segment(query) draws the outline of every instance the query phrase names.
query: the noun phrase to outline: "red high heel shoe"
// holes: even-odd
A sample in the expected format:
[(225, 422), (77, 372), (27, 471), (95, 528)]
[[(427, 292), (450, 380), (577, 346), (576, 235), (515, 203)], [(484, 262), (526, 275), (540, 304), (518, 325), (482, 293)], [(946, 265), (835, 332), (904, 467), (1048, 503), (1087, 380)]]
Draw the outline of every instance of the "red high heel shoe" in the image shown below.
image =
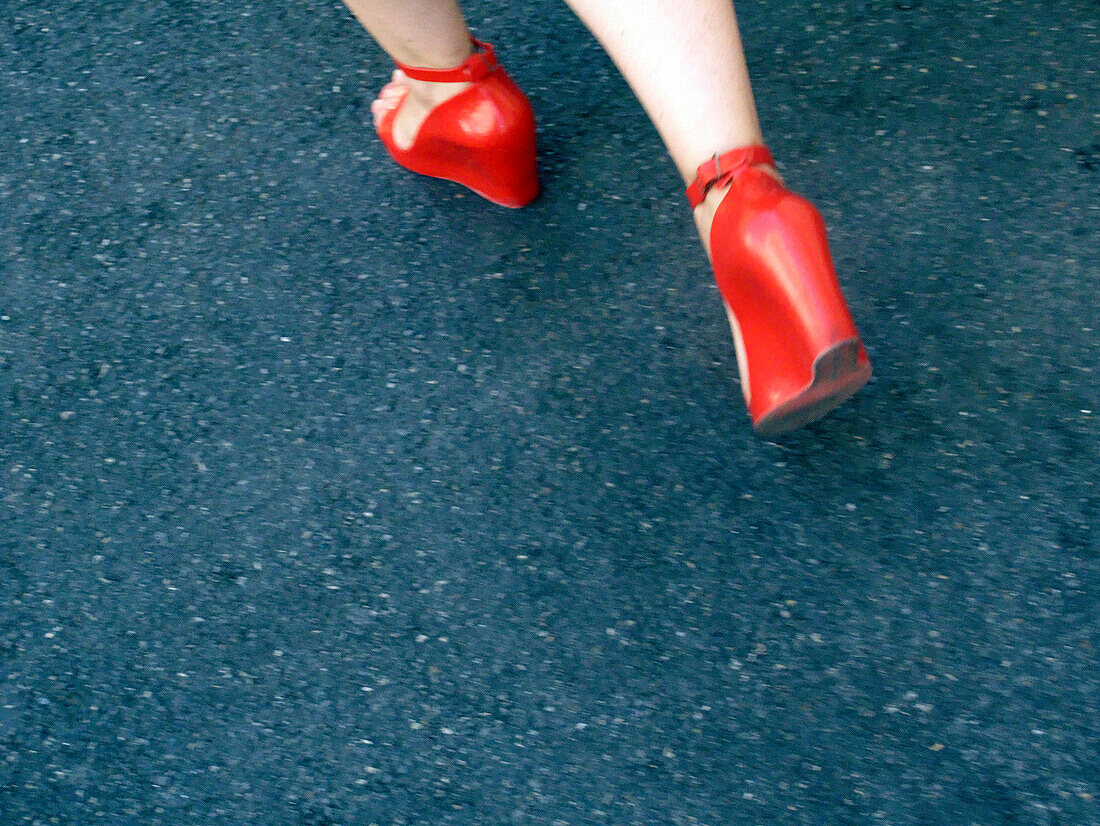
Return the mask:
[(535, 122), (532, 109), (526, 97), (496, 60), (492, 46), (471, 38), (476, 52), (460, 66), (452, 69), (425, 69), (396, 64), (410, 79), (442, 83), (469, 82), (473, 85), (433, 109), (421, 126), (409, 149), (399, 149), (393, 141), (393, 122), (404, 99), (383, 116), (378, 128), (379, 136), (394, 160), (414, 172), (459, 183), (498, 205), (516, 208), (531, 202), (539, 193), (535, 153)]
[(702, 164), (686, 195), (694, 210), (712, 187), (730, 186), (715, 214), (710, 237), (712, 266), (725, 303), (736, 345), (743, 392), (755, 430), (766, 436), (794, 430), (826, 414), (860, 389), (869, 380), (872, 368), (840, 289), (828, 249), (823, 219), (810, 202), (790, 192), (773, 176), (759, 167), (774, 165), (770, 152), (764, 146), (751, 146), (731, 151)]

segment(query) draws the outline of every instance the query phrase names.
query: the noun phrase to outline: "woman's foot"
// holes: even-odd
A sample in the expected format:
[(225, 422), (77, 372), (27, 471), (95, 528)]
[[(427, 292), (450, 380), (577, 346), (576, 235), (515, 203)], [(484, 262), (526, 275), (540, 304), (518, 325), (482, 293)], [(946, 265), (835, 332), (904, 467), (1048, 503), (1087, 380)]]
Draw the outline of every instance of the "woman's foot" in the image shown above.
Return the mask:
[(459, 65), (441, 69), (398, 64), (392, 79), (372, 105), (375, 127), (382, 142), (395, 161), (410, 171), (459, 183), (496, 204), (516, 209), (532, 201), (539, 192), (536, 158), (536, 125), (530, 103), (496, 60), (492, 45), (471, 39), (469, 56)]
[(870, 377), (871, 367), (843, 297), (829, 253), (823, 219), (811, 203), (784, 188), (766, 148), (759, 144), (734, 150), (703, 163), (687, 191), (699, 232), (711, 259), (717, 283), (724, 300), (736, 346), (742, 388), (756, 431), (768, 435), (783, 433), (817, 419), (855, 393)]
[(411, 147), (421, 126), (433, 109), (445, 101), (457, 95), (471, 86), (468, 82), (439, 83), (412, 79), (399, 69), (393, 72), (391, 82), (382, 88), (377, 99), (372, 102), (371, 110), (376, 130), (391, 110), (397, 109), (392, 128), (393, 142), (399, 149), (406, 150)]

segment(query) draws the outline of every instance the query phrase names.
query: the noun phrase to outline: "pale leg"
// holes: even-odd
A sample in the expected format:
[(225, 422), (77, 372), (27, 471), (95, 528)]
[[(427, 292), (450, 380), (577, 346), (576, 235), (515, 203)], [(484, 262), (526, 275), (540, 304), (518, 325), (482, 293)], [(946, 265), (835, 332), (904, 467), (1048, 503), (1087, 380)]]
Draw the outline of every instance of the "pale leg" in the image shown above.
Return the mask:
[[(632, 88), (657, 129), (685, 183), (693, 179), (698, 166), (715, 154), (763, 141), (733, 5), (729, 0), (567, 0), (568, 4), (601, 42)], [(715, 209), (726, 191), (715, 189), (694, 213), (704, 245), (709, 251), (709, 230)]]
[[(460, 8), (455, 0), (344, 0), (345, 4), (385, 51), (396, 61), (412, 67), (445, 69), (461, 65), (472, 52), (470, 33)], [(421, 124), (434, 107), (469, 87), (464, 83), (433, 83), (411, 80), (398, 69), (371, 106), (376, 126), (384, 113), (404, 100), (394, 124), (394, 139), (398, 146), (406, 148), (411, 144)]]

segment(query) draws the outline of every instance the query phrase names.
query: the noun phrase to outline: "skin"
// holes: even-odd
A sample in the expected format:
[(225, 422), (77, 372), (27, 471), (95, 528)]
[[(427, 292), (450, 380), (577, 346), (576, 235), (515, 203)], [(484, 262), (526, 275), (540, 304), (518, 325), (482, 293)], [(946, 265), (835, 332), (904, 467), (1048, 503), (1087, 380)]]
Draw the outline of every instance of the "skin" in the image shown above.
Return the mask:
[[(697, 167), (717, 153), (763, 141), (734, 9), (729, 0), (567, 0), (568, 4), (609, 53), (652, 120), (686, 184), (694, 178)], [(471, 53), (468, 28), (456, 0), (343, 0), (351, 11), (395, 62), (426, 68), (450, 68), (461, 64)], [(468, 84), (413, 81), (398, 69), (371, 106), (376, 125), (388, 109), (401, 105), (394, 124), (394, 139), (400, 147), (410, 146), (423, 120), (435, 106), (466, 88)], [(704, 246), (709, 255), (709, 233), (714, 214), (727, 190), (714, 188), (693, 213)]]

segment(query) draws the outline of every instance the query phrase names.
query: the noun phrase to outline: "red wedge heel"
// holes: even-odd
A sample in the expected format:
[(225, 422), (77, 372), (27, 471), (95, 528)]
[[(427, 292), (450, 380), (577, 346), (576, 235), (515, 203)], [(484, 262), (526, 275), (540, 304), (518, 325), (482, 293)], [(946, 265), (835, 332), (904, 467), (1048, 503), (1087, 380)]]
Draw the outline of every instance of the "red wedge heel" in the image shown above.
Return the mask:
[(871, 365), (843, 296), (828, 249), (824, 223), (814, 205), (786, 189), (780, 181), (759, 167), (774, 165), (770, 152), (764, 146), (750, 146), (723, 154), (701, 165), (686, 194), (693, 208), (699, 205), (712, 187), (730, 186), (715, 214), (710, 234), (711, 258), (716, 280), (725, 302), (735, 340), (743, 393), (756, 432), (772, 436), (798, 428), (823, 416), (857, 392), (871, 377)]
[(460, 66), (452, 69), (425, 69), (397, 64), (410, 79), (444, 83), (469, 82), (471, 86), (432, 110), (408, 149), (399, 149), (393, 141), (393, 124), (401, 103), (386, 113), (378, 127), (378, 135), (396, 162), (413, 172), (460, 183), (493, 203), (512, 208), (522, 207), (536, 198), (539, 192), (536, 164), (535, 118), (529, 101), (497, 61), (492, 46), (473, 39), (475, 53)]

